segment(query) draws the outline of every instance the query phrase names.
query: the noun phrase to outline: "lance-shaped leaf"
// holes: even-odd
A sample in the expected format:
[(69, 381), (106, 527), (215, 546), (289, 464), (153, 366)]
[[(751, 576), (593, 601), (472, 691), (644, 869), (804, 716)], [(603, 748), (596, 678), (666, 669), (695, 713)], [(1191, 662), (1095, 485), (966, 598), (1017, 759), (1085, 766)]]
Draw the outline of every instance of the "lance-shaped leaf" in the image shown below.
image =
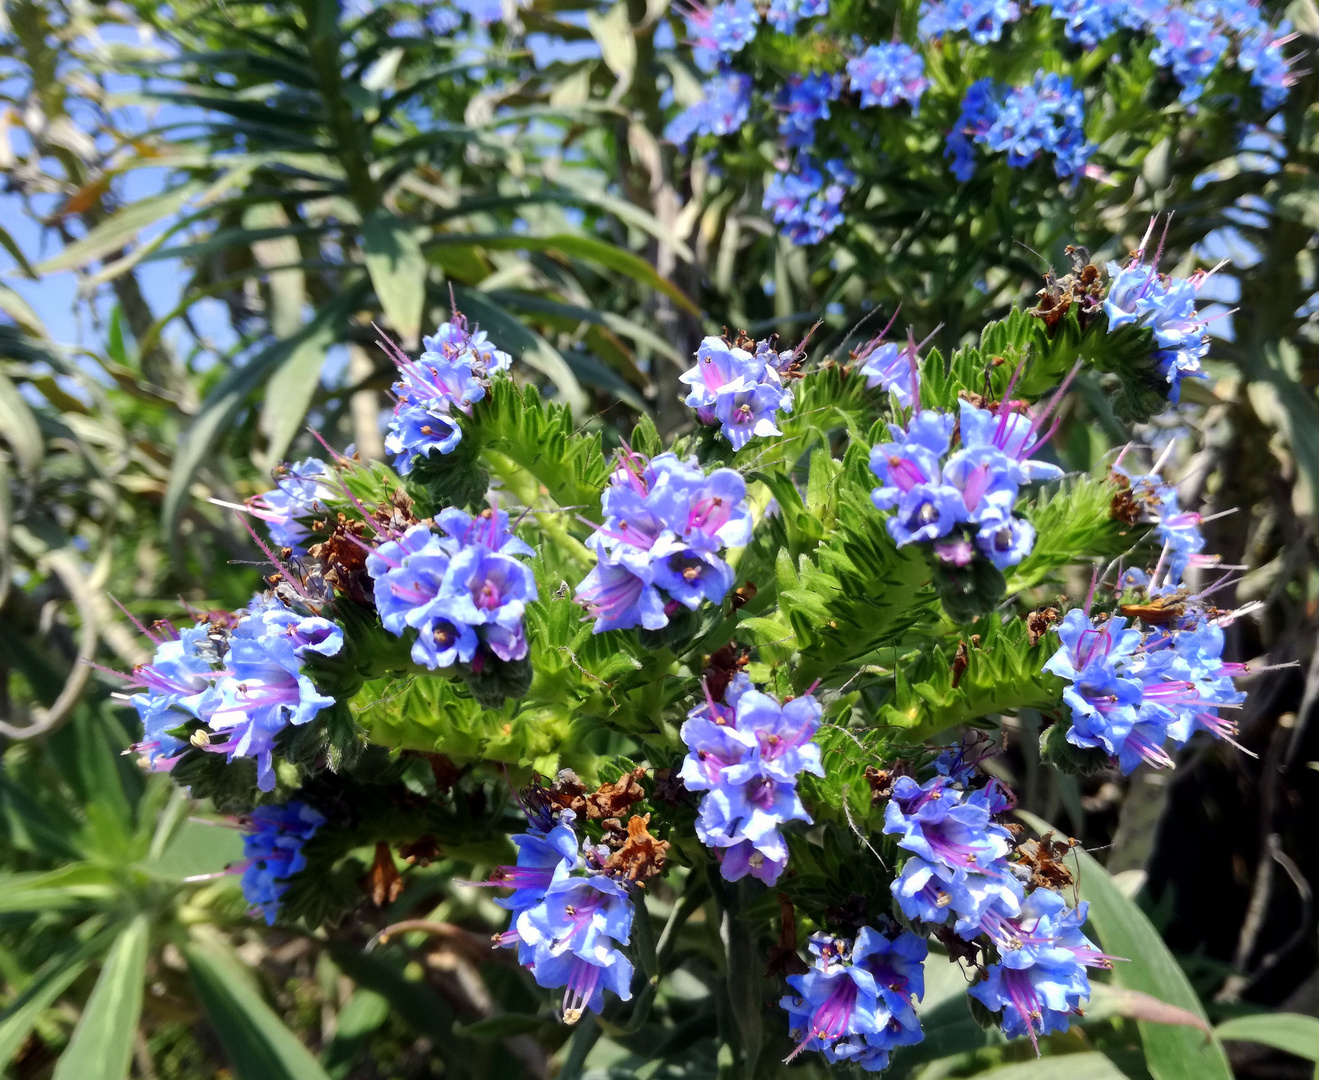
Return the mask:
[(220, 945), (194, 943), (184, 949), (190, 976), (207, 1018), (211, 1021), (238, 1080), (328, 1080), (328, 1076), (316, 1060), (264, 1001), (235, 957)]
[[(242, 365), (231, 371), (212, 391), (183, 437), (173, 464), (162, 511), (162, 528), (171, 535), (194, 476), (248, 398), (264, 380), (292, 361), (304, 362), (312, 345), (323, 351), (346, 325), (364, 290), (365, 280), (358, 277), (293, 336), (273, 343)], [(296, 405), (289, 411), (297, 412)]]
[(146, 915), (138, 915), (122, 931), (109, 953), (67, 1049), (61, 1056), (54, 1071), (54, 1080), (126, 1080), (131, 1062), (134, 1038), (141, 1010), (151, 922)]
[(410, 226), (382, 208), (368, 216), (363, 225), (363, 245), (365, 260), (377, 297), (393, 329), (402, 340), (405, 348), (415, 348), (419, 338), (424, 309), (427, 264), (415, 232)]

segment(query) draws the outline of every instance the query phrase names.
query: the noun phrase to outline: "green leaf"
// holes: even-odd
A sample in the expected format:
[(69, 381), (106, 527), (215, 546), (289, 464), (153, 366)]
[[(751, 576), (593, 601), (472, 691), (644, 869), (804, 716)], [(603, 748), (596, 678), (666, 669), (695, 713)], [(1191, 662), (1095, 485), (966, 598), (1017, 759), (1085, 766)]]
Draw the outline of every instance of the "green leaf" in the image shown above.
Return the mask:
[(432, 237), (431, 244), (456, 243), (474, 244), (493, 250), (531, 250), (555, 252), (568, 257), (583, 259), (623, 274), (653, 289), (663, 292), (691, 314), (700, 316), (700, 309), (684, 292), (665, 279), (643, 258), (601, 239), (573, 234), (557, 234), (541, 237), (512, 233), (502, 234), (474, 234), (454, 233)]
[(467, 1024), (455, 1024), (453, 1030), (455, 1035), (480, 1041), (495, 1040), (517, 1035), (536, 1033), (547, 1026), (548, 1021), (536, 1015), (524, 1014), (501, 1014)]
[(191, 978), (204, 1012), (214, 1028), (238, 1080), (328, 1080), (327, 1074), (294, 1034), (264, 1001), (235, 957), (221, 945), (193, 943), (184, 948)]
[(370, 215), (363, 224), (363, 249), (366, 263), (376, 294), (393, 329), (402, 339), (405, 348), (415, 348), (419, 338), (424, 309), (427, 263), (416, 235), (412, 228), (385, 210), (379, 209)]
[(68, 1046), (55, 1067), (53, 1080), (124, 1080), (128, 1075), (132, 1057), (134, 1039), (142, 1006), (143, 988), (150, 933), (150, 921), (146, 915), (137, 915), (120, 934), (109, 953)]
[(44, 449), (43, 439), (34, 414), (14, 383), (4, 375), (0, 373), (0, 441), (9, 444), (21, 472), (30, 478), (40, 470)]
[(36, 267), (37, 273), (43, 275), (83, 266), (101, 257), (124, 248), (144, 229), (175, 213), (194, 195), (203, 190), (205, 186), (201, 181), (193, 181), (168, 192), (131, 203), (99, 224), (80, 240), (68, 245), (60, 253)]
[(1104, 1054), (1095, 1052), (1043, 1057), (976, 1074), (978, 1080), (1064, 1080), (1127, 1080), (1126, 1074)]
[(1237, 1017), (1220, 1024), (1214, 1030), (1219, 1039), (1255, 1042), (1319, 1063), (1319, 1019), (1293, 1013), (1279, 1013)]
[(162, 527), (167, 534), (172, 534), (194, 476), (250, 395), (263, 380), (300, 355), (300, 350), (314, 342), (323, 349), (347, 323), (365, 288), (365, 279), (359, 278), (348, 282), (336, 298), (323, 307), (312, 320), (291, 337), (273, 343), (223, 378), (210, 394), (184, 435), (173, 462), (162, 509)]
[[(1117, 985), (1140, 991), (1205, 1020), (1205, 1011), (1193, 987), (1152, 924), (1138, 906), (1122, 894), (1104, 868), (1092, 857), (1077, 847), (1079, 891), (1082, 899), (1089, 903), (1089, 922), (1107, 955), (1126, 958), (1114, 962), (1113, 977)], [(1156, 1080), (1232, 1080), (1232, 1074), (1220, 1042), (1194, 1028), (1179, 1024), (1139, 1023), (1148, 1068)], [(1020, 810), (1017, 815), (1039, 833), (1051, 829), (1046, 821)]]
[(52, 1005), (85, 969), (93, 956), (106, 945), (106, 937), (102, 933), (75, 944), (52, 957), (37, 971), (29, 983), (0, 1016), (0, 1068), (6, 1067), (20, 1049), (43, 1012)]

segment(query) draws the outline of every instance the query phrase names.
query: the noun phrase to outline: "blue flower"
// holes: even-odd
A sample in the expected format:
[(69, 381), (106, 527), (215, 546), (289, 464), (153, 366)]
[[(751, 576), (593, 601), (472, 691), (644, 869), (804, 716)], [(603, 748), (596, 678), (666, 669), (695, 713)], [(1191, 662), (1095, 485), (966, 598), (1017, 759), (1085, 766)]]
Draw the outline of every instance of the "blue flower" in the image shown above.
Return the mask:
[(850, 1061), (871, 1072), (885, 1069), (891, 1049), (920, 1042), (924, 1036), (912, 1004), (924, 995), (923, 964), (929, 950), (924, 940), (909, 932), (886, 933), (864, 926), (853, 941), (822, 934), (812, 936), (810, 947), (815, 959), (808, 973), (787, 977), (790, 993), (779, 1002), (789, 1015), (789, 1032), (798, 1045), (792, 1057), (804, 1050), (820, 1050), (829, 1062)]
[(461, 440), (462, 431), (457, 422), (445, 412), (418, 405), (402, 406), (392, 417), (384, 442), (385, 450), (394, 458), (393, 465), (399, 475), (406, 476), (412, 471), (418, 460), (434, 453), (442, 455), (452, 452)]
[(969, 88), (961, 112), (947, 141), (945, 156), (952, 158), (952, 172), (961, 181), (969, 180), (975, 169), (974, 145), (981, 145), (994, 152), (1006, 153), (1009, 167), (1024, 168), (1043, 154), (1052, 155), (1055, 174), (1062, 179), (1080, 174), (1096, 147), (1084, 139), (1084, 99), (1080, 90), (1073, 89), (1070, 77), (1040, 71), (1029, 86), (1013, 88), (998, 84), (987, 78), (978, 81)]
[(1179, 99), (1184, 103), (1194, 102), (1202, 95), (1207, 80), (1228, 48), (1229, 40), (1217, 31), (1212, 21), (1182, 7), (1168, 6), (1163, 17), (1149, 26), (1158, 43), (1151, 54), (1151, 60), (1158, 65), (1171, 68), (1173, 75), (1184, 87)]
[(245, 865), (241, 879), (245, 900), (263, 912), (268, 924), (273, 925), (277, 917), (282, 897), (289, 887), (288, 879), (307, 866), (302, 847), (325, 822), (325, 818), (314, 809), (299, 801), (292, 801), (284, 805), (264, 805), (256, 807), (244, 821), (244, 843)]
[(916, 401), (917, 385), (913, 354), (909, 348), (894, 343), (880, 344), (877, 340), (867, 344), (857, 357), (860, 373), (866, 377), (868, 390), (879, 387), (896, 398), (901, 407), (910, 408)]
[[(646, 629), (661, 629), (679, 605), (695, 610), (702, 602), (721, 603), (736, 575), (718, 554), (727, 546), (743, 546), (750, 540), (752, 521), (746, 502), (745, 481), (732, 469), (717, 469), (708, 476), (697, 466), (666, 452), (649, 461), (627, 452), (601, 499), (604, 523), (586, 542), (597, 555), (597, 565), (577, 587), (576, 597), (596, 619), (595, 632), (640, 626)], [(728, 388), (711, 374), (712, 391), (704, 383), (692, 393), (716, 398)]]
[(382, 543), (366, 558), (366, 568), (373, 581), (374, 598), (383, 628), (401, 637), (409, 627), (418, 631), (410, 652), (414, 662), (432, 670), (477, 661), (483, 647), (505, 662), (525, 658), (528, 648), (523, 628), (525, 605), (539, 595), (530, 569), (512, 556), (531, 550), (508, 531), (507, 512), (488, 510), (475, 518), (452, 508), (441, 513), (438, 522), (445, 535), (435, 534), (426, 524), (413, 525), (400, 538)]
[(919, 17), (918, 34), (923, 39), (936, 38), (952, 32), (968, 31), (975, 44), (984, 45), (1000, 40), (1004, 25), (1019, 18), (1019, 6), (1012, 0), (922, 0)]
[(1051, 9), (1054, 17), (1065, 21), (1064, 33), (1068, 39), (1091, 50), (1122, 26), (1121, 17), (1127, 0), (1044, 0), (1045, 4)]
[(726, 60), (740, 51), (755, 35), (761, 17), (751, 0), (725, 0), (708, 8), (693, 2), (685, 19), (696, 66), (705, 72), (712, 72), (720, 68)]
[(1282, 53), (1282, 44), (1290, 39), (1291, 25), (1285, 20), (1276, 28), (1259, 27), (1243, 35), (1238, 42), (1237, 64), (1243, 70), (1249, 72), (1251, 83), (1261, 90), (1261, 101), (1265, 110), (1275, 110), (1285, 103), (1296, 77), (1289, 67), (1290, 62)]
[(1067, 1029), (1091, 994), (1086, 967), (1111, 967), (1111, 960), (1099, 951), (1085, 938), (1080, 929), (1086, 918), (1087, 906), (1084, 902), (1069, 910), (1061, 894), (1042, 888), (1031, 893), (1023, 903), (1020, 915), (1014, 921), (1009, 945), (1000, 945), (1000, 960), (988, 966), (986, 979), (972, 987), (968, 992), (993, 1012), (1002, 1012), (1002, 1028), (1009, 1038), (1027, 1034), (1035, 1044), (1040, 1036)]
[(291, 465), (282, 465), (275, 470), (276, 489), (246, 500), (249, 513), (265, 522), (274, 546), (291, 548), (295, 554), (306, 554), (302, 544), (309, 532), (299, 519), (324, 513), (326, 501), (334, 495), (327, 482), (332, 475), (325, 463), (317, 459), (309, 458)]
[(796, 779), (803, 771), (823, 776), (819, 747), (812, 741), (823, 711), (811, 694), (782, 703), (737, 681), (726, 692), (726, 707), (709, 700), (691, 711), (680, 733), (689, 750), (679, 774), (689, 790), (702, 792), (696, 833), (703, 843), (718, 850), (723, 877), (734, 881), (749, 873), (772, 885), (786, 866), (788, 850), (779, 828), (790, 820), (811, 821), (796, 791)]
[(901, 43), (883, 43), (870, 46), (865, 52), (847, 61), (847, 73), (851, 81), (851, 90), (860, 93), (860, 103), (862, 107), (878, 106), (890, 108), (903, 101), (910, 103), (914, 114), (918, 112), (920, 99), (929, 84), (925, 76), (924, 58), (909, 46)]
[(763, 203), (765, 209), (771, 211), (774, 221), (785, 226), (784, 233), (793, 244), (800, 246), (818, 243), (837, 229), (844, 219), (841, 204), (849, 185), (855, 183), (855, 176), (838, 160), (827, 161), (823, 173), (805, 152), (799, 154), (793, 170), (775, 173), (766, 187)]
[(1021, 562), (1032, 550), (1035, 538), (1035, 530), (1029, 522), (1014, 518), (1006, 518), (1002, 521), (985, 525), (976, 536), (976, 546), (998, 570), (1004, 570)]
[(817, 122), (831, 118), (830, 103), (836, 100), (841, 90), (842, 80), (838, 75), (814, 74), (806, 76), (790, 75), (776, 102), (780, 115), (778, 130), (789, 148), (808, 147), (813, 146)]
[(723, 73), (711, 77), (702, 87), (704, 98), (676, 115), (664, 128), (664, 138), (684, 149), (695, 136), (723, 136), (738, 130), (748, 120), (752, 82), (750, 76), (736, 73)]
[(433, 454), (450, 454), (462, 439), (462, 432), (454, 417), (455, 412), (469, 414), (474, 403), (483, 399), (491, 376), (508, 370), (512, 357), (496, 348), (482, 331), (469, 331), (465, 318), (456, 312), (451, 321), (441, 324), (434, 335), (423, 338), (424, 351), (415, 362), (390, 342), (382, 342), (402, 375), (392, 388), (397, 402), (385, 442), (386, 450), (394, 457), (397, 470), (404, 476), (411, 472), (418, 460)]
[(212, 731), (228, 733), (224, 742), (211, 741), (206, 750), (225, 753), (230, 762), (236, 756), (253, 757), (257, 760), (258, 786), (262, 791), (272, 790), (275, 782), (272, 761), (273, 742), (276, 736), (288, 725), (303, 725), (314, 719), (319, 712), (336, 704), (334, 697), (321, 694), (309, 677), (303, 674), (292, 642), (284, 635), (274, 634), (258, 638), (232, 637), (225, 659), (225, 673), (215, 685), (216, 697), (202, 718)]
[(1199, 363), (1209, 351), (1204, 321), (1198, 314), (1195, 303), (1196, 290), (1204, 275), (1194, 275), (1189, 279), (1176, 279), (1158, 274), (1155, 267), (1143, 262), (1144, 245), (1127, 267), (1111, 262), (1106, 267), (1110, 282), (1103, 304), (1110, 332), (1131, 324), (1147, 325), (1153, 332), (1158, 350), (1154, 356), (1169, 384), (1169, 398), (1174, 403), (1178, 400), (1181, 379), (1189, 377), (1202, 378), (1206, 376)]
[(151, 662), (134, 667), (131, 684), (142, 687), (145, 692), (134, 694), (129, 698), (143, 724), (144, 736), (133, 748), (146, 755), (149, 765), (165, 767), (188, 745), (168, 732), (200, 716), (213, 696), (214, 663), (217, 658), (206, 626), (192, 626), (179, 631), (177, 637), (158, 642)]
[(829, 14), (829, 0), (771, 0), (766, 18), (780, 33), (792, 34), (800, 18), (821, 18)]
[(897, 513), (886, 519), (886, 528), (899, 546), (922, 540), (933, 540), (948, 534), (956, 524), (966, 519), (965, 503), (959, 489), (943, 482), (940, 458), (948, 449), (954, 422), (952, 415), (927, 410), (914, 414), (906, 431), (892, 424), (890, 429), (897, 442), (881, 444), (871, 450), (870, 467), (881, 485), (872, 492), (872, 501), (879, 510), (896, 509)]

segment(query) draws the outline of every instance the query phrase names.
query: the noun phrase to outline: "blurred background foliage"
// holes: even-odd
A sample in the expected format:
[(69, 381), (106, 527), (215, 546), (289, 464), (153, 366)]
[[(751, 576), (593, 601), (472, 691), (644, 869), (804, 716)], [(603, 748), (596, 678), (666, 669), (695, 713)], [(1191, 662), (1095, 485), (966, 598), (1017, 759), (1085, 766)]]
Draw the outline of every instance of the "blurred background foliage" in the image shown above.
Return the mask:
[[(707, 882), (674, 882), (650, 899), (660, 945), (685, 959), (663, 1005), (676, 1026), (660, 1045), (645, 1031), (547, 1028), (523, 979), (486, 946), (499, 912), (454, 879), (452, 862), (402, 864), (371, 849), (326, 888), (361, 896), (356, 914), (326, 933), (266, 928), (249, 920), (232, 876), (209, 877), (242, 853), (235, 831), (120, 755), (137, 733), (93, 663), (122, 671), (148, 654), (137, 624), (245, 603), (258, 573), (248, 536), (212, 498), (233, 503), (266, 488), (276, 462), (316, 450), (311, 425), (331, 444), (379, 457), (382, 393), (392, 379), (372, 322), (408, 347), (456, 306), (520, 359), (519, 372), (612, 440), (645, 413), (667, 434), (686, 423), (674, 380), (702, 335), (725, 326), (797, 339), (819, 318), (814, 356), (841, 359), (866, 336), (856, 319), (893, 314), (949, 347), (1033, 293), (1074, 242), (1112, 259), (1135, 245), (1154, 212), (1173, 212), (1164, 265), (1211, 265), (1226, 256), (1212, 383), (1187, 387), (1190, 407), (1134, 432), (1120, 425), (1100, 384), (1082, 379), (1068, 403), (1057, 451), (1070, 468), (1092, 469), (1131, 438), (1155, 444), (1193, 428), (1179, 455), (1183, 502), (1207, 507), (1209, 547), (1241, 572), (1220, 603), (1261, 602), (1259, 615), (1233, 624), (1235, 655), (1279, 667), (1256, 676), (1240, 726), (1243, 751), (1219, 744), (1192, 752), (1174, 773), (1073, 779), (1039, 768), (1029, 713), (997, 764), (1030, 808), (1095, 850), (1081, 878), (1105, 947), (1128, 956), (1081, 1029), (1049, 1044), (1067, 1063), (997, 1042), (972, 1022), (957, 987), (932, 984), (924, 1010), (929, 1038), (895, 1067), (902, 1076), (1113, 1077), (1229, 1076), (1221, 1052), (1185, 1053), (1187, 1029), (1153, 1023), (1144, 992), (1221, 1025), (1237, 1076), (1308, 1077), (1319, 1054), (1319, 1023), (1271, 1024), (1252, 1013), (1318, 1013), (1319, 572), (1314, 503), (1319, 487), (1319, 270), (1319, 79), (1305, 74), (1271, 128), (1242, 131), (1230, 113), (1170, 114), (1162, 129), (1133, 131), (1115, 110), (1100, 148), (1111, 182), (1070, 191), (989, 168), (968, 189), (954, 185), (934, 148), (915, 142), (862, 177), (873, 196), (827, 244), (794, 249), (759, 209), (773, 150), (750, 132), (718, 168), (680, 158), (659, 134), (674, 105), (690, 102), (696, 76), (672, 47), (682, 23), (663, 0), (535, 0), (512, 21), (437, 34), (434, 5), (295, 3), (16, 0), (0, 13), (0, 241), (9, 267), (0, 287), (0, 1061), (14, 1077), (281, 1080), (578, 1075), (716, 1076), (708, 991), (726, 958), (714, 928), (684, 919)], [(505, 795), (434, 763), (435, 779), (474, 812)], [(1119, 104), (1145, 87), (1114, 64), (1108, 90)], [(1301, 31), (1319, 33), (1319, 12), (1306, 0), (1287, 12)]]

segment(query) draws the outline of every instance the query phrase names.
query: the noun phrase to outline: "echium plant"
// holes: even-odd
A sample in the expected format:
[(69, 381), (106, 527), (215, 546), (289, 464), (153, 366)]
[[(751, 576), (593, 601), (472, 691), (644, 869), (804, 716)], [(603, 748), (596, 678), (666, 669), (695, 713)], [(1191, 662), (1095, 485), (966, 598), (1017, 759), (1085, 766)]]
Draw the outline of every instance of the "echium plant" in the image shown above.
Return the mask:
[[(612, 448), (520, 378), (516, 364), (455, 312), (414, 359), (389, 346), (399, 370), (387, 465), (336, 454), (277, 470), (275, 488), (244, 506), (268, 534), (272, 573), (247, 609), (152, 627), (156, 656), (134, 672), (144, 761), (245, 822), (244, 894), (267, 918), (322, 923), (360, 902), (353, 851), (375, 847), (375, 877), (399, 879), (393, 849), (412, 864), (422, 852), (492, 890), (496, 947), (510, 949), (566, 1025), (599, 1013), (613, 1032), (674, 1031), (681, 1000), (658, 991), (677, 967), (690, 964), (718, 1000), (715, 1037), (748, 1062), (816, 1055), (875, 1071), (921, 1039), (926, 964), (961, 963), (980, 1016), (1035, 1044), (1075, 1022), (1091, 994), (1090, 971), (1117, 963), (1092, 940), (1051, 842), (1031, 840), (1013, 819), (1014, 794), (985, 771), (1003, 717), (1030, 708), (1046, 716), (1042, 759), (1067, 772), (1173, 765), (1173, 750), (1196, 738), (1231, 738), (1243, 665), (1224, 659), (1222, 625), (1241, 613), (1217, 610), (1197, 513), (1181, 505), (1164, 459), (1141, 467), (1134, 446), (1101, 475), (1065, 475), (1050, 443), (1071, 377), (1089, 366), (1130, 416), (1148, 416), (1200, 371), (1204, 332), (1192, 281), (1169, 279), (1146, 244), (1127, 265), (1077, 265), (1042, 289), (1038, 308), (1013, 313), (951, 356), (879, 335), (842, 362), (769, 341), (707, 337), (684, 378), (693, 429), (665, 448), (647, 420)], [(724, 953), (693, 929), (703, 908)], [(489, 911), (465, 901), (454, 909), (479, 924)], [(1092, 582), (1060, 604), (1065, 581)]]
[[(887, 175), (884, 163), (910, 157), (911, 166), (929, 172), (933, 140), (942, 144), (943, 168), (964, 184), (992, 159), (1019, 171), (1040, 162), (1067, 183), (1113, 182), (1113, 169), (1124, 169), (1120, 141), (1133, 138), (1150, 146), (1177, 117), (1207, 102), (1230, 102), (1234, 118), (1270, 116), (1286, 101), (1293, 80), (1287, 48), (1293, 37), (1287, 22), (1272, 24), (1256, 0), (1054, 0), (1036, 5), (1007, 0), (927, 0), (902, 4), (885, 19), (863, 5), (836, 2), (771, 6), (767, 13), (745, 0), (693, 4), (685, 22), (692, 63), (704, 78), (702, 99), (675, 113), (664, 134), (679, 147), (726, 153), (732, 164), (744, 163), (747, 155), (730, 140), (744, 125), (777, 139), (781, 152), (764, 192), (763, 206), (794, 244), (817, 244), (845, 222), (844, 203), (858, 210), (887, 201), (870, 199), (865, 170)], [(1112, 100), (1117, 84), (1101, 61), (1108, 58), (1159, 89), (1143, 98)], [(1122, 116), (1123, 131), (1113, 127), (1114, 112)], [(852, 213), (854, 226), (871, 215)]]

